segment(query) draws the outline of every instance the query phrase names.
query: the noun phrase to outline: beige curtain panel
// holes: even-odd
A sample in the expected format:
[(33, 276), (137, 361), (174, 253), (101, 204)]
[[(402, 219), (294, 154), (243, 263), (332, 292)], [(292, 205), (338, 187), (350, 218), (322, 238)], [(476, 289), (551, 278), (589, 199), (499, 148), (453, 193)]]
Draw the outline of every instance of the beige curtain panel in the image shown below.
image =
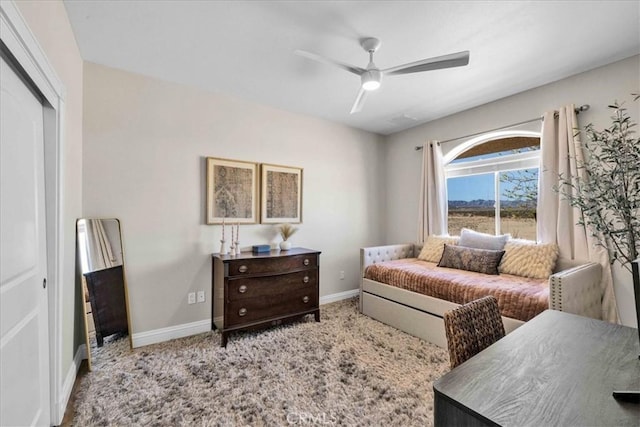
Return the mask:
[(87, 250), (90, 255), (87, 259), (89, 270), (94, 271), (113, 267), (119, 264), (117, 259), (113, 251), (112, 245), (104, 227), (102, 220), (98, 219), (88, 219), (86, 222)]
[(539, 188), (537, 212), (537, 238), (543, 243), (557, 243), (560, 249), (560, 256), (569, 259), (597, 262), (602, 266), (602, 319), (615, 323), (619, 323), (610, 264), (606, 249), (598, 245), (596, 239), (582, 226), (577, 223), (582, 217), (581, 211), (571, 205), (565, 197), (554, 189), (560, 185), (559, 175), (566, 179), (574, 179), (587, 173), (584, 168), (577, 168), (584, 158), (584, 154), (578, 131), (579, 127), (575, 110), (575, 106), (571, 104), (560, 109), (555, 118), (555, 111), (544, 112), (541, 142), (541, 164), (539, 176)]
[(440, 144), (436, 141), (431, 141), (423, 145), (422, 151), (423, 155), (419, 204), (418, 235), (417, 243), (423, 243), (429, 235), (439, 235), (447, 233), (447, 218), (448, 212), (446, 182), (443, 157)]

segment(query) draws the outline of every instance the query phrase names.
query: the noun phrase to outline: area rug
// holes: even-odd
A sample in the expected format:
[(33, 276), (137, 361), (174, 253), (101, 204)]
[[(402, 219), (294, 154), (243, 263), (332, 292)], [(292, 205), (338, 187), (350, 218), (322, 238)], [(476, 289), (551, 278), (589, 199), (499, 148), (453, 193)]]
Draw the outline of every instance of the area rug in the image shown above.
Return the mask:
[(432, 382), (449, 370), (447, 351), (360, 314), (357, 309), (357, 298), (321, 306), (321, 322), (316, 323), (311, 315), (298, 322), (257, 332), (231, 334), (226, 348), (220, 348), (220, 334), (216, 331), (131, 350), (127, 338), (116, 339), (95, 351), (93, 370), (80, 378), (74, 397), (74, 411), (71, 426), (130, 426), (134, 425), (181, 426), (277, 426), (289, 425), (420, 426), (433, 425), (433, 401)]

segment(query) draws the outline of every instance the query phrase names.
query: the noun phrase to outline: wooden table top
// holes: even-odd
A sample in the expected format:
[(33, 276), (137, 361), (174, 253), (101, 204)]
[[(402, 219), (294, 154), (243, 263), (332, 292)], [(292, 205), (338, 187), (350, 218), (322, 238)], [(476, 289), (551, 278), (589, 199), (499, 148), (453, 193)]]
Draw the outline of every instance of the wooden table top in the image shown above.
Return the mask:
[(612, 390), (640, 390), (640, 344), (637, 329), (552, 310), (547, 310), (474, 357), (457, 367), (434, 383), (434, 391), (450, 403), (490, 424), (509, 426), (533, 425), (538, 426), (640, 426), (640, 405), (616, 401), (612, 396)]

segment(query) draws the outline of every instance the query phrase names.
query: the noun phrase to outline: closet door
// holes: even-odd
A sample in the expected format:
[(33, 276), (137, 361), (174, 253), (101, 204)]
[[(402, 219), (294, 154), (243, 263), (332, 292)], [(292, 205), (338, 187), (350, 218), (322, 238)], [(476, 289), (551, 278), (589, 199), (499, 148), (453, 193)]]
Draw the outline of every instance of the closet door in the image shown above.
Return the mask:
[(0, 56), (0, 233), (0, 356), (0, 426), (35, 425), (50, 425), (49, 351), (48, 310), (46, 282), (46, 236), (44, 176), (43, 107), (39, 98), (33, 94), (2, 56)]

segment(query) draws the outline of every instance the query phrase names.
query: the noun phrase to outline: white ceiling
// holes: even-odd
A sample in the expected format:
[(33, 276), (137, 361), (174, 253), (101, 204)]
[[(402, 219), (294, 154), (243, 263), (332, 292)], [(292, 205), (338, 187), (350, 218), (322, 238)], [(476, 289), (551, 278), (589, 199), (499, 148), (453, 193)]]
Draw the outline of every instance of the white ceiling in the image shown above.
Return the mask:
[[(622, 59), (640, 53), (640, 1), (231, 1), (94, 1), (64, 0), (83, 60), (242, 98), (293, 112), (319, 117), (381, 134), (389, 134)], [(374, 61), (382, 69), (430, 57), (470, 50), (470, 64), (464, 67), (387, 77), (379, 90), (369, 96), (361, 113), (349, 114), (360, 85), (359, 76), (295, 55), (293, 50), (302, 49), (365, 68), (369, 58), (359, 44), (359, 39), (374, 36), (383, 42)]]

